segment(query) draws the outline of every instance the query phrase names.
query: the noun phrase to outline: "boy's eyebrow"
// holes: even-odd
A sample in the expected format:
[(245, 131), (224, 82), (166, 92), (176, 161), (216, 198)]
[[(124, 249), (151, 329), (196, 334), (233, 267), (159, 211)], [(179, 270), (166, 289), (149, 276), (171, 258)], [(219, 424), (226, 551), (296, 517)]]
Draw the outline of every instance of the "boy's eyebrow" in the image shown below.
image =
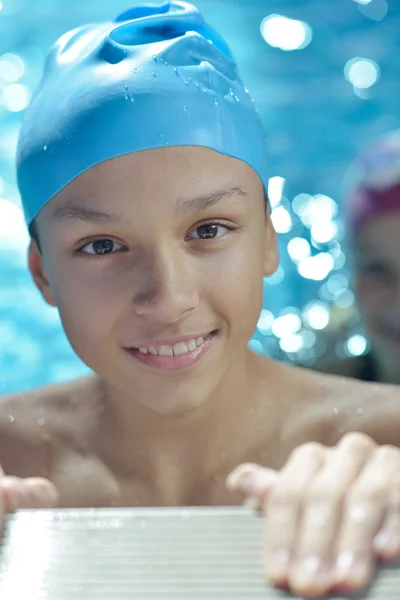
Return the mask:
[(76, 220), (92, 222), (123, 222), (120, 218), (115, 215), (111, 215), (102, 211), (86, 208), (75, 204), (73, 201), (69, 200), (69, 201), (55, 208), (51, 213), (51, 219), (57, 221), (72, 221)]
[[(77, 205), (71, 199), (63, 204), (56, 207), (51, 213), (51, 219), (57, 221), (72, 221), (77, 220), (89, 222), (125, 222), (121, 218), (116, 215), (111, 215), (102, 211), (92, 209)], [(223, 199), (230, 198), (234, 196), (247, 196), (246, 191), (239, 186), (225, 188), (200, 196), (178, 202), (176, 212), (199, 212), (214, 205)]]
[(241, 187), (236, 186), (234, 187), (228, 187), (203, 195), (186, 200), (180, 201), (177, 206), (177, 212), (199, 212), (216, 204), (223, 199), (230, 198), (234, 196), (240, 196), (244, 197), (247, 196), (247, 192)]

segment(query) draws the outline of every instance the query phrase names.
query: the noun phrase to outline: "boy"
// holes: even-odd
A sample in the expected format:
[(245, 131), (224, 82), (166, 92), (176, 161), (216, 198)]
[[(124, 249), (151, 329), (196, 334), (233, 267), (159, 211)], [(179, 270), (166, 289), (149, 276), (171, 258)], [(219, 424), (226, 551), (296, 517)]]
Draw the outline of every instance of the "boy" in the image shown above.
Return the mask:
[(25, 116), (18, 151), (18, 180), (32, 240), (29, 250), (29, 269), (46, 302), (58, 307), (67, 336), (77, 353), (95, 373), (80, 380), (1, 399), (0, 461), (7, 476), (0, 479), (5, 511), (22, 507), (225, 505), (239, 502), (232, 489), (261, 500), (268, 516), (266, 571), (273, 582), (301, 594), (315, 595), (340, 586), (354, 592), (367, 584), (376, 558), (393, 558), (399, 554), (400, 401), (398, 388), (361, 384), (290, 367), (251, 353), (247, 347), (262, 307), (262, 278), (274, 272), (278, 264), (277, 241), (264, 195), (267, 178), (262, 128), (225, 42), (204, 21), (196, 8), (183, 2), (167, 2), (157, 7), (133, 7), (114, 22), (84, 27), (64, 35), (52, 50), (43, 80)]

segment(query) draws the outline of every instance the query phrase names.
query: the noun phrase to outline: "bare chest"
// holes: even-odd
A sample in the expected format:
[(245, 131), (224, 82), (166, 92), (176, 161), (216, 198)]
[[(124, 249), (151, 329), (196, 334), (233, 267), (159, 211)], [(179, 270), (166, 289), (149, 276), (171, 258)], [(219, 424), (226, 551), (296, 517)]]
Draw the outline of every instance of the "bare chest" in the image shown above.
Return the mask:
[[(98, 457), (91, 455), (81, 455), (70, 453), (61, 457), (53, 467), (50, 478), (57, 488), (60, 495), (59, 508), (100, 507), (142, 507), (161, 506), (165, 505), (165, 501), (154, 487), (144, 482), (139, 477), (129, 476), (122, 476), (112, 472)], [(241, 498), (233, 497), (231, 492), (225, 487), (225, 476), (217, 476), (205, 485), (200, 486), (190, 491), (185, 505), (200, 506), (237, 505)]]

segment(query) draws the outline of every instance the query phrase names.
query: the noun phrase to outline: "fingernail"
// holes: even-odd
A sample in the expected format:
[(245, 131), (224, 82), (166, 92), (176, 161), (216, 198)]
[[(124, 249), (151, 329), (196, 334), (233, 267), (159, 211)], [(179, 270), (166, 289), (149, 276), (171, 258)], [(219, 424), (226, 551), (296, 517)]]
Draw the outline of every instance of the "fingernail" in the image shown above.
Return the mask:
[(373, 544), (374, 550), (381, 552), (385, 554), (393, 555), (397, 555), (400, 551), (400, 537), (399, 533), (394, 532), (386, 530), (381, 530), (375, 538)]
[(290, 577), (290, 584), (297, 593), (305, 593), (316, 592), (323, 593), (326, 591), (328, 584), (328, 571), (327, 566), (323, 559), (317, 555), (309, 555), (302, 560), (294, 569)]
[(366, 584), (371, 570), (371, 560), (365, 555), (348, 551), (341, 553), (338, 557), (336, 564), (335, 575), (335, 579), (340, 583), (345, 583), (349, 582), (358, 586)]
[(265, 493), (267, 487), (272, 484), (275, 478), (270, 471), (260, 467), (243, 465), (237, 468), (229, 475), (226, 482), (228, 487), (242, 492), (249, 496), (256, 496)]
[(263, 507), (263, 503), (261, 499), (251, 496), (247, 496), (249, 497), (246, 497), (243, 503), (243, 506), (255, 511), (261, 511)]
[(298, 568), (299, 572), (307, 574), (307, 576), (313, 576), (322, 570), (323, 563), (320, 557), (316, 555), (310, 555), (303, 559)]
[(232, 471), (227, 478), (226, 483), (228, 487), (232, 488), (243, 487), (243, 482), (245, 483), (252, 480), (254, 472), (256, 467), (251, 465), (245, 464), (247, 465), (241, 465)]
[(271, 552), (267, 559), (267, 564), (266, 564), (268, 576), (275, 581), (287, 577), (289, 566), (290, 564), (291, 554), (289, 550), (285, 548), (278, 548)]

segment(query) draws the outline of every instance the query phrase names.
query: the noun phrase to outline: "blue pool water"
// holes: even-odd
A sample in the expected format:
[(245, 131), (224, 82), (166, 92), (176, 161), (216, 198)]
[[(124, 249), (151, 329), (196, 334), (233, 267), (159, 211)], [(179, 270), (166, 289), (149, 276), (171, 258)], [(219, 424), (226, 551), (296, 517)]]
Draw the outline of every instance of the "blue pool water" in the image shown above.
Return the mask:
[[(254, 97), (264, 122), (271, 159), (271, 193), (275, 211), (275, 223), (279, 231), (282, 265), (276, 276), (265, 283), (265, 309), (254, 337), (254, 348), (290, 360), (302, 360), (309, 364), (325, 349), (319, 338), (331, 311), (336, 307), (351, 311), (353, 305), (344, 255), (340, 183), (349, 160), (358, 148), (379, 134), (399, 126), (400, 69), (399, 54), (400, 6), (385, 0), (336, 0), (332, 3), (325, 0), (199, 0), (198, 4), (207, 18), (226, 37), (237, 59), (242, 76)], [(22, 221), (15, 181), (13, 160), (20, 119), (31, 92), (39, 80), (47, 50), (60, 34), (90, 20), (113, 18), (117, 12), (137, 2), (116, 0), (111, 4), (103, 0), (3, 0), (0, 11), (0, 394), (73, 378), (89, 371), (74, 354), (66, 339), (56, 310), (47, 306), (34, 285), (26, 267), (27, 234)], [(264, 18), (276, 14), (308, 24), (284, 29), (287, 24), (276, 21), (271, 35), (265, 21), (262, 36), (260, 26)], [(300, 206), (307, 206), (328, 232), (322, 240), (312, 230), (312, 224), (304, 215)], [(270, 44), (293, 45), (302, 33), (307, 33), (303, 49), (283, 50)], [(305, 240), (306, 246), (289, 246), (293, 238)], [(318, 259), (308, 263), (307, 252)], [(310, 199), (318, 194), (316, 203), (311, 206)]]

